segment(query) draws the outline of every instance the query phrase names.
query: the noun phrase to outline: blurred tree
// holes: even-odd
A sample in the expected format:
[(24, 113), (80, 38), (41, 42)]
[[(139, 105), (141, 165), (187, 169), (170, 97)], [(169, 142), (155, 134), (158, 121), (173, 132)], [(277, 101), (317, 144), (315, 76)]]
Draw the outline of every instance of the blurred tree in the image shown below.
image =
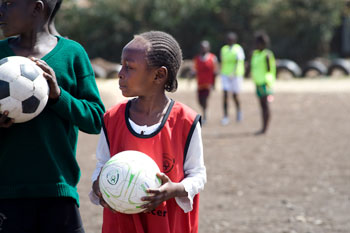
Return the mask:
[(256, 22), (255, 28), (263, 28), (269, 33), (272, 40), (272, 48), (275, 52), (277, 57), (289, 58), (301, 63), (313, 58), (320, 56), (327, 56), (329, 52), (331, 40), (335, 29), (340, 22), (340, 15), (344, 2), (343, 0), (287, 0), (274, 0), (273, 7), (268, 9), (264, 17), (260, 17)]
[(133, 35), (148, 30), (161, 30), (171, 33), (180, 43), (185, 58), (191, 58), (196, 54), (199, 42), (204, 39), (209, 40), (212, 46), (212, 51), (218, 55), (220, 47), (225, 43), (225, 36), (228, 31), (235, 31), (239, 36), (239, 41), (248, 53), (252, 48), (254, 30), (263, 29), (270, 35), (273, 49), (279, 58), (289, 58), (301, 62), (313, 57), (326, 55), (329, 50), (329, 44), (335, 28), (340, 22), (340, 10), (345, 0), (240, 0), (174, 0), (170, 1), (158, 0), (97, 0), (91, 1), (88, 7), (78, 7), (76, 0), (64, 0), (62, 8), (57, 17), (56, 23), (58, 29), (62, 34), (80, 42), (86, 49), (91, 57), (101, 57), (118, 63), (123, 46), (132, 39)]
[(117, 0), (100, 0), (90, 1), (90, 6), (86, 8), (77, 7), (76, 1), (70, 0), (65, 0), (63, 4), (65, 5), (59, 13), (56, 22), (58, 30), (63, 34), (83, 44), (91, 57), (95, 57), (100, 56), (110, 60), (119, 61), (122, 47), (131, 39), (133, 35), (148, 30), (163, 30), (172, 34), (179, 42), (183, 50), (184, 58), (192, 58), (197, 51), (197, 46), (200, 40), (206, 39), (210, 41), (214, 52), (218, 52), (224, 41), (227, 31), (235, 30), (241, 36), (244, 45), (245, 38), (249, 38), (251, 9), (258, 0), (247, 1), (243, 0), (174, 0), (170, 1), (158, 0), (142, 0), (144, 1), (130, 0), (125, 1)]

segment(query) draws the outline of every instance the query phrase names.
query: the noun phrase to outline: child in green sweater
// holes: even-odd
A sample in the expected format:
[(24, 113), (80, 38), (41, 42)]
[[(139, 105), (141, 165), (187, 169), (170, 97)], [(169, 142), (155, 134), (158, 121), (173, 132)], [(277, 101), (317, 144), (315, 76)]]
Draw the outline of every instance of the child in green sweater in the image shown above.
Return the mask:
[(50, 15), (56, 4), (56, 0), (2, 0), (0, 8), (0, 28), (7, 39), (0, 41), (0, 58), (17, 55), (18, 56), (31, 57), (44, 72), (44, 76), (47, 80), (50, 88), (48, 105), (36, 118), (24, 123), (15, 123), (8, 117), (8, 112), (4, 112), (0, 119), (0, 232), (41, 232), (53, 233), (84, 232), (78, 207), (79, 203), (77, 186), (80, 176), (80, 171), (76, 158), (76, 153), (78, 130), (95, 134), (99, 133), (101, 128), (101, 117), (104, 112), (104, 107), (101, 101), (90, 62), (88, 56), (82, 46), (74, 41), (50, 34), (48, 28)]

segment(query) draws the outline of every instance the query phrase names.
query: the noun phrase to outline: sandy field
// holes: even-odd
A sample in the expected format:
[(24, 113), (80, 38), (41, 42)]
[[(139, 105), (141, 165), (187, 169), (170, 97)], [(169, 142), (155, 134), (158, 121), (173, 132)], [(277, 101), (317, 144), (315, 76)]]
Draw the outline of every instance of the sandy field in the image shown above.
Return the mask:
[[(253, 135), (260, 127), (260, 111), (252, 83), (248, 79), (244, 83), (241, 97), (244, 119), (240, 124), (234, 121), (235, 111), (232, 100), (230, 106), (231, 123), (227, 126), (221, 126), (222, 108), (220, 82), (210, 96), (208, 121), (203, 128), (203, 139), (208, 181), (200, 198), (200, 214), (199, 233), (350, 233), (350, 79), (328, 79), (287, 80), (277, 81), (275, 99), (271, 106), (272, 110), (272, 118), (270, 130), (266, 135), (258, 136)], [(91, 204), (88, 197), (91, 186), (90, 178), (96, 162), (95, 153), (98, 136), (80, 133), (77, 156), (82, 170), (82, 176), (78, 187), (81, 201), (81, 211), (86, 233), (95, 233), (100, 232), (102, 221), (102, 208)], [(102, 98), (107, 108), (122, 100), (116, 79), (109, 80), (97, 79)], [(182, 80), (178, 92), (168, 95), (174, 99), (180, 101), (199, 111), (196, 96), (195, 83)]]

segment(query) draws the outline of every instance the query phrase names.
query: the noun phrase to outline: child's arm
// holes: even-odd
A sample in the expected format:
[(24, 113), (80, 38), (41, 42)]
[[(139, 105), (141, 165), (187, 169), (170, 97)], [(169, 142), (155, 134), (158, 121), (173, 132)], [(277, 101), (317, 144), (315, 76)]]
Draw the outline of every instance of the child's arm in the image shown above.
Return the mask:
[(249, 58), (246, 59), (248, 60), (245, 72), (245, 77), (251, 77), (252, 79), (251, 74), (251, 65), (252, 59), (251, 59), (252, 57), (252, 53), (254, 52), (254, 51), (249, 54)]
[(269, 74), (270, 70), (270, 66), (269, 55), (267, 53), (266, 59), (267, 71)]
[[(94, 134), (98, 134), (101, 130), (102, 116), (105, 110), (99, 94), (94, 75), (88, 56), (82, 47), (77, 45), (75, 52), (75, 54), (67, 57), (68, 63), (67, 68), (70, 73), (64, 75), (70, 75), (73, 80), (70, 82), (65, 83), (64, 78), (62, 82), (67, 88), (58, 85), (56, 78), (56, 76), (61, 74), (58, 67), (54, 65), (53, 59), (45, 61), (36, 59), (35, 60), (40, 67), (48, 74), (44, 77), (47, 77), (50, 88), (50, 92), (49, 107), (58, 115), (68, 123), (78, 127), (83, 132)], [(69, 62), (74, 62), (74, 67), (71, 66)]]
[(267, 53), (266, 59), (266, 63), (267, 67), (266, 65), (267, 70), (266, 77), (265, 76), (266, 85), (269, 87), (273, 87), (274, 81), (275, 83), (275, 77), (272, 71), (271, 72), (270, 61), (270, 55), (271, 54)]
[(217, 76), (219, 74), (220, 68), (219, 62), (217, 57), (214, 55), (214, 59), (213, 57), (214, 61), (214, 75)]
[(204, 165), (203, 152), (202, 140), (201, 135), (201, 129), (199, 123), (198, 123), (193, 133), (189, 147), (184, 165), (184, 169), (185, 177), (180, 183), (175, 183), (170, 180), (166, 175), (160, 174), (159, 176), (163, 182), (163, 185), (158, 189), (149, 190), (149, 192), (155, 194), (155, 196), (144, 197), (144, 201), (151, 201), (143, 206), (148, 210), (146, 211), (151, 211), (164, 201), (174, 197), (178, 205), (183, 209), (185, 213), (192, 210), (193, 200), (194, 196), (199, 193), (203, 189), (206, 182), (206, 169)]
[(234, 76), (244, 76), (244, 72), (242, 75), (242, 67), (244, 67), (245, 57), (245, 55), (243, 50), (240, 46), (237, 51), (236, 58), (236, 62), (234, 70)]
[(184, 212), (188, 212), (192, 210), (193, 200), (196, 194), (197, 194), (203, 190), (207, 179), (206, 174), (206, 170), (204, 162), (203, 147), (200, 124), (198, 123), (194, 132), (192, 136), (184, 165), (184, 169), (185, 177), (181, 182), (184, 186), (188, 194), (186, 197), (176, 197), (175, 199), (177, 203), (184, 211)]

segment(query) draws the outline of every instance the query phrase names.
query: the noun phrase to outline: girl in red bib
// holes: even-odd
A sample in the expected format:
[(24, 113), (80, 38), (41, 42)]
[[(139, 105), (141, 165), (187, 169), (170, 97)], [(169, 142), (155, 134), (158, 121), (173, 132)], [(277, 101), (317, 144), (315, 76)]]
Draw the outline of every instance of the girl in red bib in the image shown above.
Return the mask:
[[(177, 81), (176, 76), (182, 60), (182, 52), (176, 40), (169, 34), (158, 31), (152, 31), (135, 36), (124, 48), (122, 52), (122, 68), (119, 74), (119, 85), (123, 95), (127, 97), (134, 97), (111, 108), (104, 115), (104, 129), (100, 137), (96, 154), (98, 162), (92, 178), (93, 184), (93, 190), (90, 194), (91, 201), (104, 207), (102, 233), (108, 233), (198, 233), (198, 220), (199, 192), (203, 189), (206, 182), (206, 170), (204, 165), (200, 123), (200, 116), (188, 107), (167, 97), (165, 91), (174, 92), (177, 88)], [(138, 214), (124, 214), (112, 211), (104, 201), (98, 187), (98, 176), (102, 167), (111, 156), (126, 150), (137, 150), (149, 155), (157, 164), (161, 171), (158, 175), (162, 182), (161, 188), (147, 190), (151, 195), (142, 198), (149, 203), (143, 206), (145, 212)]]
[(207, 108), (208, 98), (210, 94), (210, 90), (214, 87), (215, 83), (215, 78), (217, 71), (218, 67), (218, 63), (217, 58), (214, 54), (210, 52), (210, 42), (205, 40), (200, 43), (200, 52), (194, 59), (194, 68), (196, 73), (197, 83), (197, 91), (198, 101), (202, 109), (202, 117), (203, 115), (202, 123), (204, 124), (207, 118), (207, 113), (206, 115)]

